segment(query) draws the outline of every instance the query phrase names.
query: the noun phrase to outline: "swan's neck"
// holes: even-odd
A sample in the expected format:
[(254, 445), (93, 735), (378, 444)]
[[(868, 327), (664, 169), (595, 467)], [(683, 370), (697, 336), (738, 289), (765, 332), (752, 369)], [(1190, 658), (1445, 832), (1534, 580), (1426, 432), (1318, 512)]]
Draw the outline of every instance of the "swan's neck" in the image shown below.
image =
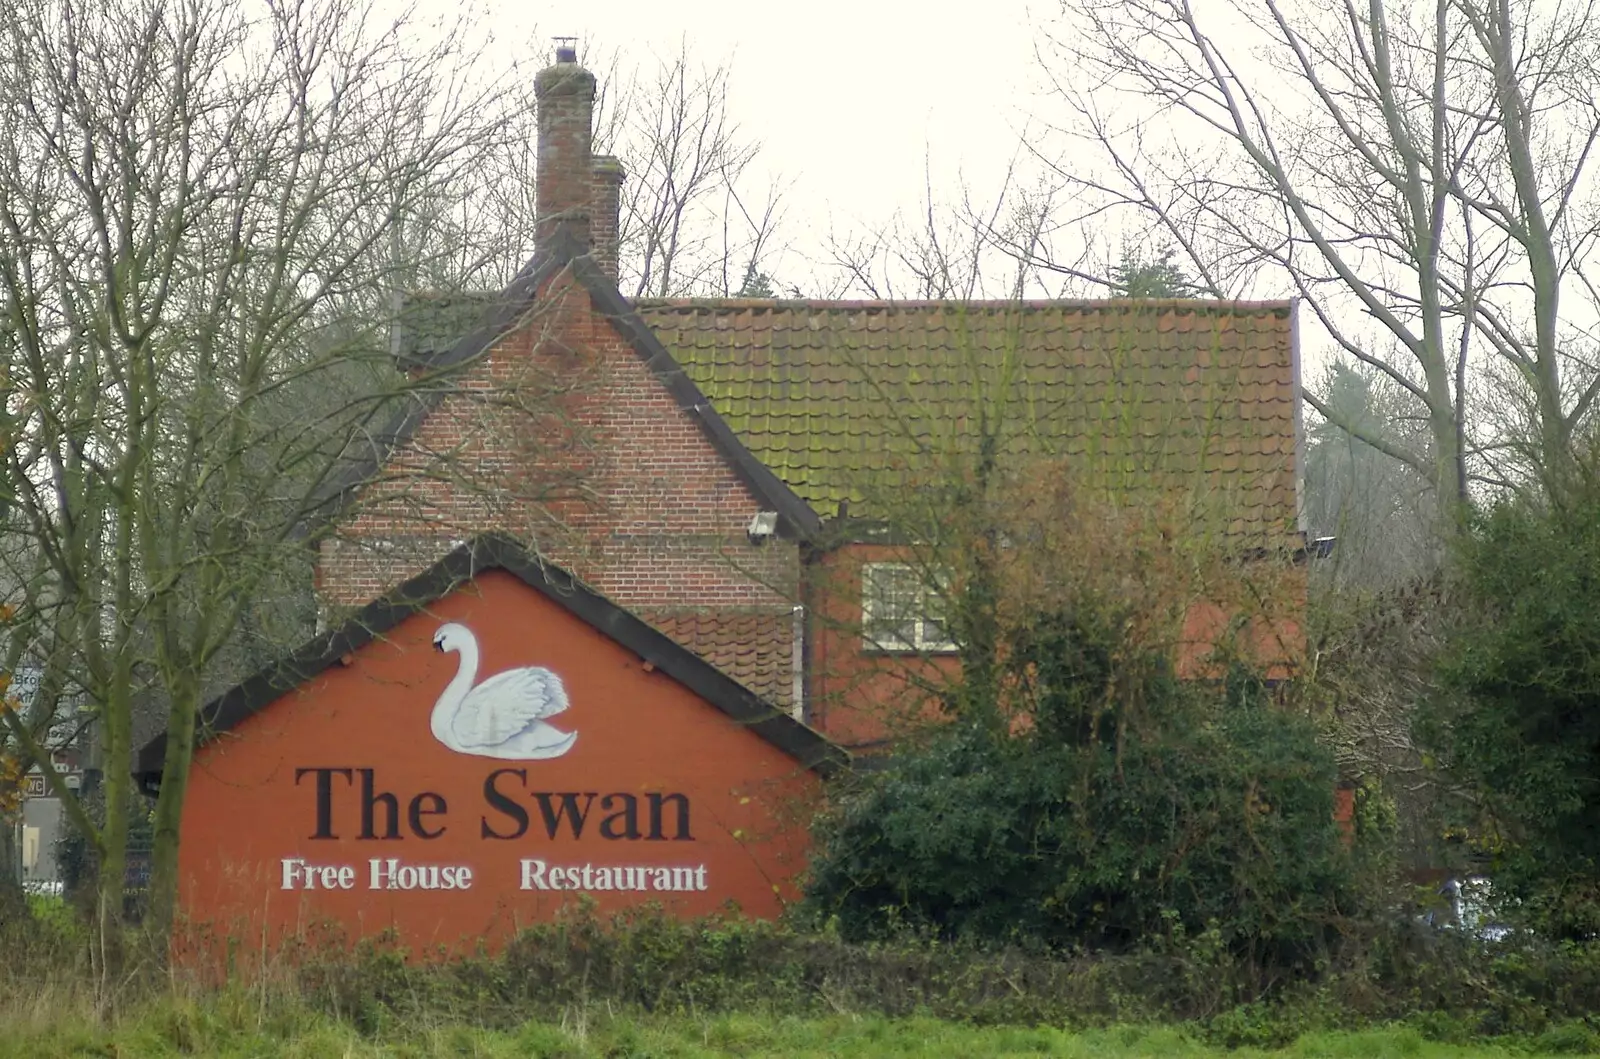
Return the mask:
[(432, 713), (430, 722), (433, 733), (437, 739), (450, 745), (450, 730), (456, 712), (474, 683), (479, 662), (479, 652), (475, 642), (469, 641), (460, 648), (461, 662), (457, 673), (441, 694)]

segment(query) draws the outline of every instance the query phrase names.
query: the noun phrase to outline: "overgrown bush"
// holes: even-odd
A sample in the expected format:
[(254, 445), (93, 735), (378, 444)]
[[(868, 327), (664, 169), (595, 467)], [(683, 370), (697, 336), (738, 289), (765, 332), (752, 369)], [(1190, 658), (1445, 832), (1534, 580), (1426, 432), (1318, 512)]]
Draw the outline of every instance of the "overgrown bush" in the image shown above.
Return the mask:
[[(919, 1014), (983, 1023), (1093, 1022), (1187, 1016), (1195, 999), (1217, 1007), (1225, 993), (1221, 988), (1196, 999), (1183, 988), (1139, 988), (1163, 977), (1137, 961), (1115, 963), (1093, 958), (1057, 959), (1008, 947), (946, 944), (910, 937), (853, 945), (835, 933), (734, 917), (684, 921), (648, 908), (604, 918), (578, 908), (552, 923), (527, 928), (502, 951), (421, 965), (392, 939), (371, 939), (352, 948), (319, 945), (299, 952), (283, 967), (295, 991), (315, 1007), (374, 1030), (390, 1019), (449, 1017), (489, 1026), (514, 1025), (530, 1017), (556, 1018), (587, 1008), (666, 1014), (743, 1011), (803, 1015), (861, 1012), (900, 1017)], [(1171, 962), (1151, 955), (1149, 965)]]
[(847, 939), (884, 938), (904, 926), (941, 938), (1127, 953), (1160, 938), (1210, 939), (1272, 980), (1311, 970), (1359, 902), (1350, 852), (1333, 816), (1338, 767), (1310, 721), (1273, 701), (1256, 670), (1286, 671), (1297, 655), (1296, 599), (1303, 599), (1304, 581), (1283, 555), (1242, 556), (1217, 497), (1204, 493), (1149, 502), (1086, 486), (1070, 464), (1055, 462), (1018, 481), (987, 479), (989, 501), (963, 504), (957, 491), (922, 560), (929, 586), (944, 585), (942, 618), (959, 650), (960, 671), (938, 695), (950, 720), (917, 743), (902, 737), (887, 768), (830, 797), (834, 808), (819, 821), (807, 905), (820, 921), (836, 920)]
[(1147, 689), (1145, 722), (1139, 728), (1076, 742), (1066, 740), (1048, 713), (1031, 731), (999, 739), (974, 731), (950, 732), (861, 783), (823, 820), (809, 888), (808, 905), (819, 918), (835, 918), (848, 939), (883, 938), (908, 925), (942, 937), (1128, 952), (1159, 938), (1215, 936), (1228, 951), (1275, 971), (1309, 968), (1357, 904), (1349, 854), (1334, 819), (1335, 766), (1308, 723), (1251, 695), (1242, 695), (1210, 721), (1192, 700), (1221, 692), (1165, 679)]
[[(1600, 1009), (1600, 945), (1486, 945), (1468, 936), (1421, 931), (1404, 919), (1368, 924), (1333, 947), (1320, 975), (1277, 987), (1263, 982), (1253, 961), (1229, 952), (1213, 931), (1197, 937), (1162, 936), (1123, 954), (1045, 953), (1034, 947), (945, 941), (904, 931), (883, 940), (857, 942), (795, 922), (765, 923), (726, 917), (686, 922), (649, 909), (604, 918), (579, 908), (555, 922), (528, 928), (502, 951), (427, 963), (382, 938), (350, 948), (332, 943), (295, 953), (279, 982), (297, 998), (371, 1032), (393, 1022), (450, 1020), (486, 1026), (511, 1026), (530, 1018), (561, 1019), (587, 1009), (662, 1014), (742, 1012), (805, 1016), (846, 1013), (895, 1017), (926, 1015), (969, 1022), (1086, 1026), (1122, 1022), (1178, 1021), (1198, 1024), (1211, 1039), (1230, 1044), (1278, 1044), (1305, 1032), (1408, 1019), (1438, 1037), (1542, 1033), (1561, 1022)], [(251, 967), (242, 965), (231, 986), (251, 988)]]
[[(533, 1019), (567, 1023), (595, 1013), (703, 1016), (739, 1012), (762, 1016), (925, 1016), (983, 1024), (1104, 1025), (1119, 1022), (1185, 1022), (1209, 1040), (1229, 1045), (1274, 1045), (1308, 1032), (1405, 1021), (1433, 1040), (1462, 1041), (1491, 1034), (1532, 1038), (1541, 1055), (1593, 1041), (1594, 1033), (1572, 1022), (1600, 1009), (1600, 944), (1544, 944), (1529, 937), (1488, 945), (1470, 936), (1424, 930), (1405, 917), (1370, 923), (1342, 938), (1318, 976), (1271, 989), (1249, 959), (1228, 952), (1214, 931), (1194, 937), (1163, 936), (1124, 954), (1047, 953), (1031, 947), (944, 941), (908, 931), (864, 944), (796, 922), (754, 922), (733, 917), (684, 922), (649, 908), (603, 918), (580, 906), (552, 922), (527, 929), (500, 952), (454, 955), (408, 951), (391, 938), (370, 938), (353, 945), (336, 933), (315, 932), (294, 946), (263, 954), (236, 938), (230, 974), (219, 980), (215, 965), (182, 962), (168, 972), (141, 974), (117, 985), (116, 1009), (132, 1013), (146, 1000), (179, 998), (173, 1015), (186, 1020), (220, 992), (221, 1006), (263, 1032), (276, 1033), (325, 1013), (372, 1035), (417, 1026), (512, 1027)], [(25, 931), (0, 923), (0, 1026), (12, 1012), (56, 1012), (85, 1020), (101, 1007), (81, 938), (64, 937), (52, 910)]]
[(1520, 899), (1522, 912), (1535, 929), (1558, 938), (1600, 935), (1600, 605), (1600, 480), (1588, 476), (1546, 503), (1515, 501), (1499, 505), (1475, 523), (1459, 551), (1457, 586), (1462, 618), (1452, 628), (1442, 668), (1443, 692), (1432, 707), (1425, 735), (1453, 776), (1471, 793), (1473, 814), (1464, 822), (1479, 851), (1492, 857), (1496, 889)]

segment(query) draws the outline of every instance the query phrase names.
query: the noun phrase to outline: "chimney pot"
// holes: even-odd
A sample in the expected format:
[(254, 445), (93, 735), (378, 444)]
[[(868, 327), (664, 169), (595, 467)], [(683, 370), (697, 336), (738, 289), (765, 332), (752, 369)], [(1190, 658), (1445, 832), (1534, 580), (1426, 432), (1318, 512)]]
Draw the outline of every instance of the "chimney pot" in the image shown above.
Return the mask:
[(577, 63), (576, 37), (556, 37), (557, 46), (554, 60), (558, 63)]
[(557, 49), (557, 63), (540, 71), (535, 77), (538, 129), (536, 195), (536, 247), (547, 248), (558, 231), (566, 230), (586, 252), (590, 244), (590, 221), (594, 181), (591, 162), (592, 119), (596, 85), (594, 75), (576, 63), (575, 38), (557, 38), (566, 43)]
[(615, 284), (619, 279), (619, 266), (618, 262), (620, 225), (621, 186), (626, 175), (620, 160), (612, 156), (592, 156), (593, 196), (590, 228), (592, 241), (592, 255), (602, 270)]

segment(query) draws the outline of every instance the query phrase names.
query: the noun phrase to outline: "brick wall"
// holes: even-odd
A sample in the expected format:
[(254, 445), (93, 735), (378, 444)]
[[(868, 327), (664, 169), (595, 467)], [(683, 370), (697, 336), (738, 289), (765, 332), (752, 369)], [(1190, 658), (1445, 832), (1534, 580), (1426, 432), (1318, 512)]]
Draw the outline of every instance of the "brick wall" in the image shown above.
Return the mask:
[(751, 545), (745, 531), (760, 503), (686, 412), (607, 320), (594, 311), (585, 291), (558, 277), (536, 311), (455, 381), (458, 393), (445, 399), (340, 524), (338, 536), (322, 545), (318, 585), (326, 605), (358, 606), (428, 566), (461, 540), (492, 529), (515, 535), (619, 604), (639, 614), (748, 685), (788, 707), (793, 665), (792, 608), (798, 593), (798, 551), (791, 541)]
[(592, 204), (590, 222), (590, 231), (592, 254), (604, 273), (614, 282), (618, 281), (621, 193), (625, 173), (620, 160), (612, 156), (594, 156), (592, 160)]

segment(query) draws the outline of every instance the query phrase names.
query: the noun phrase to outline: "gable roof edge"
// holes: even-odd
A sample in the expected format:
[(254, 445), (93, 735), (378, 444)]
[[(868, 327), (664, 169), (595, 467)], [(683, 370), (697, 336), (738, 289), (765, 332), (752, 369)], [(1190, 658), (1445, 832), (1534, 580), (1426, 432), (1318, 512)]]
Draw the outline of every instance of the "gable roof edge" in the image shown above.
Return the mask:
[(795, 534), (808, 540), (822, 528), (822, 518), (807, 502), (748, 449), (622, 293), (618, 287), (590, 256), (571, 259), (572, 271), (596, 305), (689, 415), (697, 420), (716, 449), (729, 461), (762, 503), (768, 505)]
[[(295, 530), (295, 537), (303, 539), (312, 535), (312, 525), (335, 522), (395, 452), (405, 445), (448, 395), (448, 386), (402, 393), (403, 405), (378, 430), (350, 440), (360, 451), (331, 470), (327, 483), (321, 488)], [(545, 282), (568, 263), (577, 246), (565, 229), (558, 231), (548, 251), (536, 252), (498, 296), (477, 327), (462, 337), (447, 350), (435, 356), (423, 358), (405, 356), (397, 345), (391, 349), (397, 366), (403, 370), (444, 369), (464, 364), (483, 354), (506, 334), (514, 322), (533, 304)]]
[[(696, 420), (713, 446), (750, 488), (760, 503), (780, 516), (780, 530), (808, 539), (821, 528), (822, 516), (747, 448), (620, 291), (619, 287), (566, 228), (559, 229), (547, 247), (535, 254), (500, 295), (482, 323), (443, 352), (431, 356), (409, 357), (396, 348), (397, 363), (404, 369), (451, 368), (481, 356), (507, 333), (511, 325), (535, 301), (542, 286), (563, 269), (569, 269), (600, 311), (665, 386), (683, 410)], [(338, 473), (313, 509), (334, 519), (394, 452), (411, 438), (442, 399), (442, 391), (408, 405), (369, 441), (369, 452)]]
[[(430, 567), (364, 607), (337, 628), (327, 630), (206, 703), (198, 712), (196, 747), (247, 719), (482, 573), (502, 569), (630, 651), (801, 764), (827, 779), (849, 768), (851, 759), (846, 751), (623, 608), (590, 589), (567, 571), (539, 559), (512, 538), (486, 533), (456, 548)], [(165, 762), (167, 732), (164, 728), (138, 751), (134, 773), (146, 791), (158, 787)]]

